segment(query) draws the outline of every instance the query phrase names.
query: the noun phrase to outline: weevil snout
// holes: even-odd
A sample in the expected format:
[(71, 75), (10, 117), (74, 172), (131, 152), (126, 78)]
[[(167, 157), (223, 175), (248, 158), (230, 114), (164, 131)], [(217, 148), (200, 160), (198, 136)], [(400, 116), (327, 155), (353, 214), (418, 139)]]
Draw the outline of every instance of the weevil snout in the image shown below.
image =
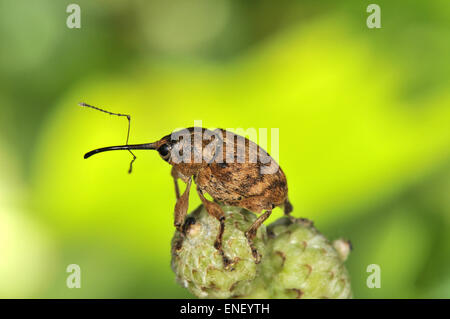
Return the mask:
[(107, 151), (118, 150), (156, 150), (158, 146), (157, 144), (159, 143), (155, 142), (153, 143), (146, 143), (142, 144), (126, 145), (112, 146), (95, 149), (85, 154), (84, 157), (86, 159), (96, 154)]

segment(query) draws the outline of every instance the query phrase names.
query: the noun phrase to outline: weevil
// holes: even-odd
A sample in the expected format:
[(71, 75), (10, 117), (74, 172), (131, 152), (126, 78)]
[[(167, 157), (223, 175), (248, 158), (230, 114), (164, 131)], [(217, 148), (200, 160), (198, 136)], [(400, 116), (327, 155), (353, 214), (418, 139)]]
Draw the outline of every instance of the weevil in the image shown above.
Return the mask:
[[(164, 136), (159, 140), (151, 143), (137, 144), (127, 144), (130, 131), (130, 115), (109, 112), (81, 102), (81, 106), (90, 107), (109, 114), (128, 117), (128, 133), (125, 145), (112, 146), (95, 149), (85, 154), (85, 159), (102, 152), (116, 150), (128, 150), (133, 156), (129, 171), (131, 172), (132, 164), (136, 158), (132, 150), (156, 150), (162, 159), (172, 166), (171, 173), (174, 183), (176, 202), (174, 212), (174, 225), (179, 232), (184, 233), (187, 214), (189, 197), (192, 181), (196, 183), (196, 191), (208, 213), (219, 221), (219, 230), (214, 246), (221, 254), (226, 265), (230, 263), (222, 249), (222, 238), (224, 230), (225, 214), (219, 204), (241, 207), (260, 215), (249, 228), (245, 234), (252, 248), (252, 253), (258, 263), (260, 256), (252, 244), (258, 229), (269, 216), (275, 207), (283, 207), (285, 214), (289, 216), (293, 208), (288, 198), (288, 188), (285, 174), (272, 157), (262, 148), (255, 143), (246, 138), (223, 129), (218, 129), (213, 131), (198, 127), (192, 127)], [(186, 187), (182, 195), (179, 188), (178, 179), (186, 183)], [(213, 200), (207, 199), (204, 194), (209, 194)]]

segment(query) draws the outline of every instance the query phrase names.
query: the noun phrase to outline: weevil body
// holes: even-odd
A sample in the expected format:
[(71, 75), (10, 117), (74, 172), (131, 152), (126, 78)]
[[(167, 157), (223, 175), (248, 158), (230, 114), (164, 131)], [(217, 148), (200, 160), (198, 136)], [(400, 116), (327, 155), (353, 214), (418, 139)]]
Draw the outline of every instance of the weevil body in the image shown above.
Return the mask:
[[(197, 192), (208, 213), (217, 219), (220, 224), (220, 230), (215, 242), (215, 246), (222, 255), (225, 264), (231, 263), (222, 252), (222, 239), (225, 216), (219, 204), (241, 207), (258, 214), (262, 213), (247, 231), (246, 236), (251, 244), (257, 230), (270, 215), (273, 208), (283, 205), (285, 214), (290, 214), (292, 207), (288, 199), (288, 189), (285, 175), (273, 158), (268, 155), (266, 151), (253, 142), (243, 137), (222, 129), (212, 131), (202, 128), (191, 127), (187, 129), (168, 135), (153, 143), (114, 146), (97, 149), (85, 154), (85, 158), (104, 151), (146, 149), (157, 150), (162, 159), (172, 166), (171, 174), (174, 182), (177, 201), (175, 206), (174, 219), (174, 225), (179, 231), (183, 232), (188, 206), (189, 196), (192, 180), (195, 182)], [(184, 181), (187, 185), (182, 195), (179, 190), (178, 179)], [(253, 252), (255, 259), (259, 261), (259, 256), (255, 248)], [(213, 201), (206, 199), (205, 192), (212, 197)]]

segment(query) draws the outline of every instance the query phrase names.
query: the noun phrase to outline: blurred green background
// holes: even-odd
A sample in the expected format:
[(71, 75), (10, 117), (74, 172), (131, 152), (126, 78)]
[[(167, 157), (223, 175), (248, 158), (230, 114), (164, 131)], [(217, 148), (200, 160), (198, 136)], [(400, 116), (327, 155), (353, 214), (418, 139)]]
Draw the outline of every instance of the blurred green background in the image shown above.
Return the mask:
[[(132, 175), (126, 174), (130, 157), (127, 152), (113, 152), (85, 161), (82, 154), (96, 147), (125, 143), (127, 121), (77, 106), (82, 101), (132, 116), (130, 143), (153, 142), (176, 128), (192, 126), (199, 119), (206, 128), (280, 128), (280, 163), (287, 176), (294, 215), (313, 219), (317, 227), (331, 239), (342, 236), (352, 240), (354, 250), (347, 262), (356, 298), (450, 298), (450, 8), (448, 1), (377, 1), (381, 8), (381, 30), (366, 27), (368, 1), (240, 1), (236, 0), (76, 1), (81, 7), (81, 29), (66, 28), (66, 7), (72, 1), (50, 1), (0, 0), (0, 297), (49, 298), (173, 298), (193, 297), (176, 283), (170, 268), (170, 246), (175, 200), (169, 166), (154, 152), (139, 152)], [(81, 266), (81, 289), (66, 288), (66, 266), (75, 263)], [(368, 264), (381, 266), (381, 289), (369, 289), (366, 284)], [(195, 192), (191, 192), (191, 210), (199, 204)], [(275, 209), (271, 221), (282, 215), (281, 209)]]

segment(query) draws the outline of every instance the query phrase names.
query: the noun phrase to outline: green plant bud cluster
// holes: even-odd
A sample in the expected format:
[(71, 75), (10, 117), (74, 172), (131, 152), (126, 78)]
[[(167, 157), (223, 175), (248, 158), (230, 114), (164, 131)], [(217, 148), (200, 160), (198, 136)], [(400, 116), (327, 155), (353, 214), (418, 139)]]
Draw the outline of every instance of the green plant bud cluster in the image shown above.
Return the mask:
[[(223, 249), (226, 260), (214, 246), (219, 229), (219, 222), (208, 214), (204, 208), (201, 206), (189, 215), (184, 232), (176, 232), (172, 241), (172, 268), (176, 275), (177, 281), (195, 295), (201, 298), (284, 298), (288, 299), (299, 298), (351, 298), (352, 294), (349, 275), (344, 264), (351, 249), (350, 242), (341, 239), (331, 242), (318, 232), (310, 220), (283, 217), (271, 224), (266, 229), (264, 225), (259, 228), (256, 238), (250, 244), (244, 233), (256, 218), (254, 214), (242, 208), (223, 206), (226, 218), (223, 240)], [(252, 252), (256, 247), (258, 258)]]

